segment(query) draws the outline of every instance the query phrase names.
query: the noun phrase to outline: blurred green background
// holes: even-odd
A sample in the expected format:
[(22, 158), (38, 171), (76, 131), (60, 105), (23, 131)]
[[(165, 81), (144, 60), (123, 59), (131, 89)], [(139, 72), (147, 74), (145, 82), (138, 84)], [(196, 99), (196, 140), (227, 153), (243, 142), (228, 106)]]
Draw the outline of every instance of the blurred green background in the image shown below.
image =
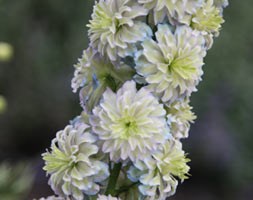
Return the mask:
[[(0, 0), (0, 41), (7, 42), (13, 46), (14, 52), (13, 58), (7, 62), (0, 62), (0, 94), (4, 96), (8, 102), (7, 110), (0, 117), (0, 162), (10, 162), (14, 168), (20, 166), (19, 162), (29, 163), (29, 174), (26, 167), (23, 171), (27, 176), (31, 175), (35, 178), (32, 186), (25, 190), (25, 194), (6, 198), (2, 193), (6, 192), (6, 186), (0, 186), (0, 199), (7, 200), (25, 200), (53, 194), (47, 183), (47, 179), (42, 169), (43, 163), (40, 156), (48, 147), (57, 130), (64, 128), (68, 121), (80, 113), (81, 109), (79, 105), (78, 94), (72, 94), (70, 83), (74, 70), (72, 66), (87, 46), (87, 30), (85, 26), (88, 22), (94, 1), (90, 0)], [(209, 51), (205, 61), (203, 81), (199, 86), (199, 91), (192, 96), (192, 104), (198, 118), (192, 127), (189, 139), (183, 141), (187, 152), (192, 160), (190, 164), (192, 177), (179, 187), (176, 195), (170, 199), (175, 200), (253, 200), (253, 120), (251, 116), (253, 112), (253, 24), (252, 0), (230, 0), (230, 5), (225, 11), (224, 16), (226, 21), (219, 37), (215, 41), (213, 48)]]

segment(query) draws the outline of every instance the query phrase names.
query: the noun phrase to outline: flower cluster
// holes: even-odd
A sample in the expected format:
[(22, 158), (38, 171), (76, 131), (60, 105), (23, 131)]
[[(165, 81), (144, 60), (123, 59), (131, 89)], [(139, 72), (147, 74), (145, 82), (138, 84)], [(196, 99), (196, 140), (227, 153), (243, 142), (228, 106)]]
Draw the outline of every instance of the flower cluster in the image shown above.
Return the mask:
[(50, 177), (48, 182), (58, 197), (52, 196), (47, 199), (66, 199), (81, 200), (87, 198), (101, 200), (126, 200), (135, 199), (164, 200), (175, 193), (178, 184), (188, 178), (190, 168), (187, 163), (191, 160), (186, 157), (181, 140), (189, 136), (190, 125), (196, 118), (189, 103), (192, 92), (197, 91), (197, 87), (203, 74), (204, 57), (212, 45), (214, 37), (218, 36), (221, 26), (224, 21), (222, 16), (223, 10), (229, 3), (225, 0), (100, 0), (95, 3), (91, 19), (88, 23), (90, 44), (76, 64), (72, 85), (73, 92), (79, 91), (81, 105), (83, 110), (81, 115), (76, 118), (63, 130), (58, 132), (52, 142), (50, 150), (43, 154), (45, 165), (44, 169)]

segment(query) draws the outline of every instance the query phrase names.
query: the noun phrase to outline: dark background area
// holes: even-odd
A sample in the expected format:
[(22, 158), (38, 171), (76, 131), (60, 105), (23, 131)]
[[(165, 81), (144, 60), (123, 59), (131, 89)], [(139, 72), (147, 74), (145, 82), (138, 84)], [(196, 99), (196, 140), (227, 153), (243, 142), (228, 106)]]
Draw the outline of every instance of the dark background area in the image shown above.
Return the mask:
[[(19, 161), (29, 162), (35, 177), (34, 182), (26, 199), (31, 199), (52, 194), (42, 169), (43, 163), (40, 154), (48, 148), (57, 131), (65, 127), (69, 120), (80, 113), (78, 94), (72, 94), (70, 83), (74, 70), (73, 65), (81, 54), (82, 50), (87, 47), (88, 41), (86, 25), (90, 17), (94, 0), (77, 0), (73, 1), (65, 0), (0, 0), (0, 41), (6, 41), (14, 47), (14, 54), (12, 60), (0, 64), (0, 94), (5, 96), (8, 102), (7, 112), (0, 114), (0, 161), (8, 161), (14, 164)], [(189, 139), (183, 141), (186, 151), (191, 159), (191, 178), (178, 187), (178, 191), (172, 200), (253, 200), (253, 120), (251, 115), (253, 111), (253, 19), (253, 0), (230, 0), (230, 6), (225, 10), (224, 15), (226, 22), (223, 26), (220, 36), (215, 40), (213, 48), (209, 51), (205, 61), (203, 80), (198, 88), (200, 90), (192, 95), (192, 104), (198, 117), (191, 130)]]

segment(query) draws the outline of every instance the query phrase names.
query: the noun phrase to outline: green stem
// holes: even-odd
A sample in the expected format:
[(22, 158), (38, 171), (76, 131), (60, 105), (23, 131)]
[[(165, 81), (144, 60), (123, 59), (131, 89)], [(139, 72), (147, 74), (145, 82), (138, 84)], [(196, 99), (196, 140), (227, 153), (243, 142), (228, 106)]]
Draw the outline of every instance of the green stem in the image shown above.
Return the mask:
[(139, 184), (139, 182), (135, 182), (127, 186), (123, 186), (117, 190), (116, 191), (117, 196), (118, 195), (124, 192), (127, 192), (130, 188), (134, 187), (134, 186)]
[(96, 196), (89, 196), (89, 200), (96, 200), (97, 199)]
[(118, 177), (119, 176), (122, 165), (121, 163), (116, 163), (113, 168), (110, 175), (109, 180), (105, 194), (105, 195), (109, 195), (109, 194), (113, 196), (116, 194), (116, 190), (115, 190)]

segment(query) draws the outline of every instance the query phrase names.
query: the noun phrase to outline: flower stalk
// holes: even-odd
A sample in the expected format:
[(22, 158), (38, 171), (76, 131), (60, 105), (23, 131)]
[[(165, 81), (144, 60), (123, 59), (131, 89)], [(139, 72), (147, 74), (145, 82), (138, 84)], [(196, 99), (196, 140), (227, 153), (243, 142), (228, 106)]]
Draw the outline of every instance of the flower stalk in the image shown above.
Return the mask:
[(105, 195), (110, 195), (115, 196), (116, 192), (116, 186), (117, 182), (120, 172), (122, 165), (121, 163), (116, 163), (111, 171), (110, 178), (109, 176), (109, 180), (105, 193)]

